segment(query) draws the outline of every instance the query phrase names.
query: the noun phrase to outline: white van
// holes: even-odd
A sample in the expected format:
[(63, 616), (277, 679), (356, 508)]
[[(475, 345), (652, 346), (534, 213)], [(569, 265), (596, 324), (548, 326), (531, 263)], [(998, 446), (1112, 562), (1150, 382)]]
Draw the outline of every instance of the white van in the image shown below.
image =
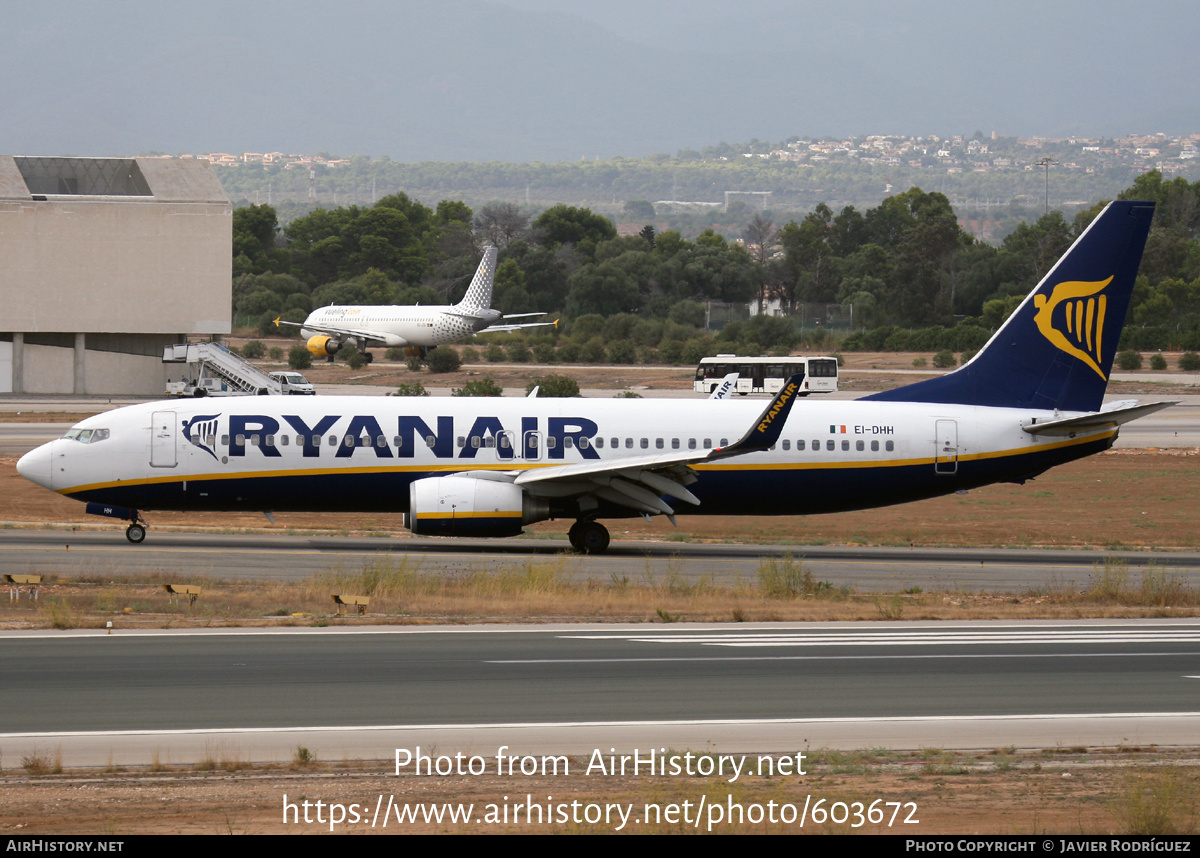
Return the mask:
[(277, 371), (269, 374), (271, 379), (277, 382), (280, 386), (282, 394), (305, 395), (315, 395), (316, 391), (313, 385), (300, 373), (291, 371)]

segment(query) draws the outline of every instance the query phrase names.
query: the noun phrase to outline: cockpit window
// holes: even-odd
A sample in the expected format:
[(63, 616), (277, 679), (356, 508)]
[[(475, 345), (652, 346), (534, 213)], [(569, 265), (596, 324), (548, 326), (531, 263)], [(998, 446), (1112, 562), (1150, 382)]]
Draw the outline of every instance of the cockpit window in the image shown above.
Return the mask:
[(110, 430), (105, 428), (99, 429), (83, 429), (73, 428), (66, 433), (63, 437), (68, 440), (75, 440), (81, 443), (97, 443), (106, 440), (110, 437)]

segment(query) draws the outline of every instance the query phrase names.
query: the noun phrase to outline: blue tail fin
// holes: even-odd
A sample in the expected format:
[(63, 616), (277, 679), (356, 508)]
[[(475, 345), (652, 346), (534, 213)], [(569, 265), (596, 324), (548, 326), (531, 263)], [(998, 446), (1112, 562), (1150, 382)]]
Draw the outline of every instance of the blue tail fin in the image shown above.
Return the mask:
[(1092, 412), (1100, 409), (1154, 210), (1153, 202), (1114, 201), (1107, 206), (971, 361), (945, 376), (865, 397), (869, 400), (921, 402), (1046, 409)]

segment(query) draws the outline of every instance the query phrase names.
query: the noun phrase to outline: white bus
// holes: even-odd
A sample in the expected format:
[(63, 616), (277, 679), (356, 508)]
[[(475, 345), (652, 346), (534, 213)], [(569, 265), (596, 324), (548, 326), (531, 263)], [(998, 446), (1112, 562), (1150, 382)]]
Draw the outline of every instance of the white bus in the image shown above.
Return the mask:
[(720, 355), (703, 358), (697, 368), (694, 386), (695, 392), (710, 393), (719, 386), (726, 375), (737, 372), (738, 376), (734, 390), (741, 395), (760, 392), (776, 393), (786, 379), (799, 372), (805, 373), (801, 394), (835, 392), (838, 388), (838, 359), (833, 356), (744, 357), (727, 354)]

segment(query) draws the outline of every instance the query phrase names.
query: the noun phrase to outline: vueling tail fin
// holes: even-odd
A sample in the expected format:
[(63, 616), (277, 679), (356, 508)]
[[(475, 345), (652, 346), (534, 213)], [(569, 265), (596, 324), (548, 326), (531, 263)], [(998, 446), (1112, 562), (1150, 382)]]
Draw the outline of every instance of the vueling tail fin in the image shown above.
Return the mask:
[(1113, 201), (1099, 215), (970, 362), (944, 376), (863, 398), (868, 400), (922, 402), (1093, 412), (1100, 409), (1154, 210), (1153, 202)]
[(492, 295), (497, 264), (498, 250), (492, 246), (487, 246), (484, 251), (483, 257), (470, 285), (462, 300), (456, 305), (456, 309), (464, 311), (477, 311), (489, 309), (491, 305)]

